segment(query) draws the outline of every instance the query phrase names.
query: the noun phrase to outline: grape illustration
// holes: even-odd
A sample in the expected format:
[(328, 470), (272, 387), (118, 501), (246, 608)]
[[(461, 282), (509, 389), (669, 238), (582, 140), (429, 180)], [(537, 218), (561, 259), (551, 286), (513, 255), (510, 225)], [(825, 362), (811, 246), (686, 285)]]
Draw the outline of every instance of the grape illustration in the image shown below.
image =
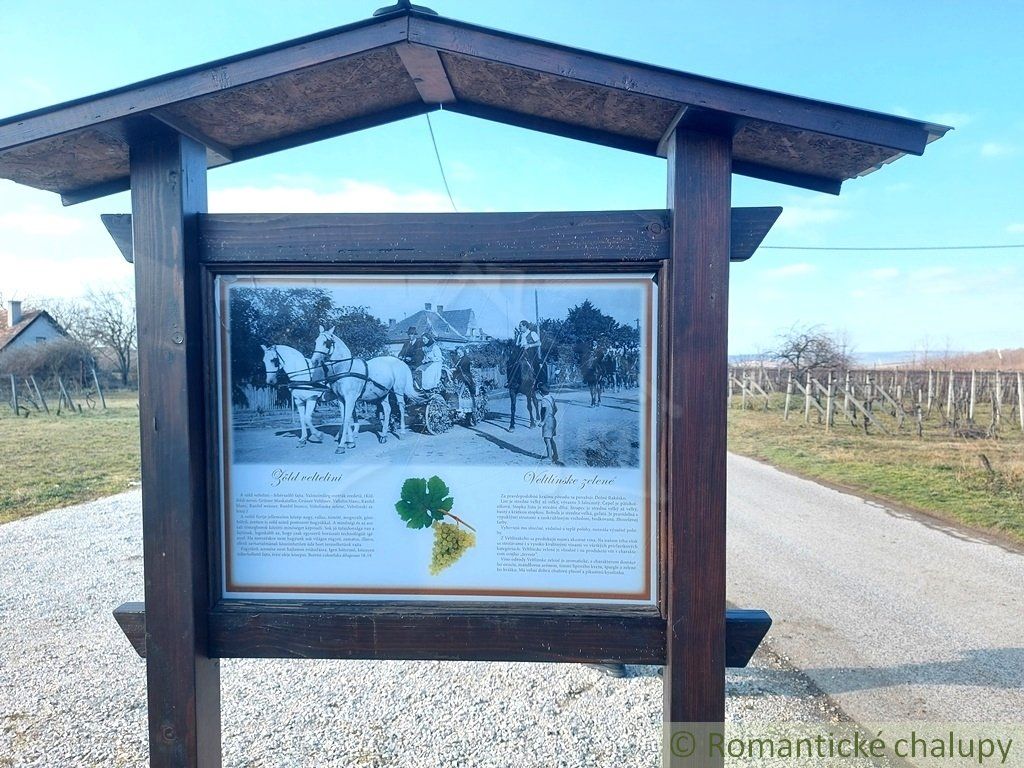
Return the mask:
[(467, 549), (475, 545), (477, 539), (473, 533), (456, 525), (438, 521), (433, 524), (434, 536), (430, 574), (436, 575), (457, 561)]

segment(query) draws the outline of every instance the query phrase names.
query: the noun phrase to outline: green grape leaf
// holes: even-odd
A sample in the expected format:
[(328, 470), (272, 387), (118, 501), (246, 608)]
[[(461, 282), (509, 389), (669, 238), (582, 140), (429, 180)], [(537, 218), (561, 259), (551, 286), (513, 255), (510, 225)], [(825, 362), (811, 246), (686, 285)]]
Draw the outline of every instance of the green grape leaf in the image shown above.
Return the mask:
[(421, 478), (409, 478), (403, 483), (400, 500), (395, 504), (396, 511), (409, 528), (420, 529), (429, 527), (437, 520), (441, 520), (452, 507), (453, 500), (449, 495), (449, 488), (439, 477), (433, 476), (428, 480)]

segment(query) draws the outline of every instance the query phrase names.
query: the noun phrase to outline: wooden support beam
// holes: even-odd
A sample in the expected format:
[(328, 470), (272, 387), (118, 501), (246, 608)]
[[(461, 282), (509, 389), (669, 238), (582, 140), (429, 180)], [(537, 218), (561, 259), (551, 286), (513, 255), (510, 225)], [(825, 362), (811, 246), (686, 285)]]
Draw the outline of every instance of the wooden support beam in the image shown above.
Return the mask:
[(186, 136), (203, 145), (215, 155), (222, 159), (227, 163), (233, 162), (234, 157), (232, 150), (209, 136), (198, 128), (178, 116), (170, 114), (165, 108), (151, 111), (150, 115), (180, 134)]
[[(672, 724), (692, 723), (722, 724), (725, 716), (726, 482), (726, 412), (719, 401), (728, 377), (727, 336), (730, 238), (731, 140), (725, 136), (683, 130), (677, 131), (668, 144), (668, 198), (672, 217), (672, 249), (668, 285), (668, 315), (663, 325), (674, 329), (669, 341), (667, 394), (668, 466), (686, 467), (687, 471), (670, 473), (666, 480), (666, 574), (663, 602), (667, 620), (664, 702), (665, 740), (671, 744)], [(665, 766), (718, 766), (721, 761), (688, 761), (668, 751), (665, 755)]]
[[(416, 252), (426, 260), (459, 257), (505, 260), (536, 259), (548, 256), (569, 259), (589, 251), (596, 261), (601, 247), (616, 250), (615, 261), (624, 255), (637, 261), (661, 261), (669, 258), (670, 213), (666, 210), (550, 213), (444, 214), (210, 214), (200, 215), (200, 245), (204, 262), (245, 261), (377, 261), (397, 251)], [(730, 225), (731, 262), (746, 261), (751, 257), (783, 210), (778, 207), (733, 208)], [(126, 260), (132, 262), (131, 214), (102, 214), (101, 220)], [(551, 238), (552, 232), (564, 232), (564, 239)]]
[(401, 43), (395, 46), (398, 53), (424, 103), (433, 105), (453, 103), (456, 98), (443, 64), (436, 49), (408, 43)]
[[(543, 634), (547, 625), (567, 620), (563, 612), (551, 611), (523, 614), (502, 605), (501, 612), (454, 606), (445, 603), (442, 616), (430, 605), (360, 606), (359, 612), (346, 608), (300, 611), (271, 607), (228, 607), (212, 610), (207, 617), (210, 628), (208, 655), (214, 658), (240, 658), (449, 659), (453, 658), (489, 661), (545, 660), (555, 662), (618, 662), (664, 665), (666, 621), (652, 611), (628, 616), (589, 612), (575, 617), (573, 631), (560, 633), (553, 644), (551, 633)], [(746, 667), (771, 625), (771, 617), (763, 610), (728, 609), (725, 614), (727, 667)], [(146, 604), (136, 602), (123, 604), (113, 612), (117, 622), (140, 657), (146, 657)], [(475, 637), (487, 637), (489, 642), (476, 642)], [(494, 635), (504, 638), (500, 644), (494, 643)]]
[(133, 145), (130, 155), (138, 329), (145, 597), (151, 609), (147, 617), (146, 638), (150, 760), (152, 768), (215, 768), (221, 765), (219, 662), (207, 657), (206, 618), (210, 585), (207, 551), (207, 475), (203, 365), (203, 302), (197, 246), (198, 214), (206, 210), (206, 150), (201, 144), (167, 129)]

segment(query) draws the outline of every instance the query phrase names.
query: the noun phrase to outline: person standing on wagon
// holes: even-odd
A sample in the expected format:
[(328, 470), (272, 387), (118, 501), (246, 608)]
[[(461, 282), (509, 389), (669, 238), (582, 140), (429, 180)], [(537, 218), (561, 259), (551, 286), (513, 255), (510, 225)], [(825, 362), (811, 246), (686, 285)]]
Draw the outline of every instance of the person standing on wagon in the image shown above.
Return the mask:
[(559, 460), (555, 438), (557, 434), (557, 405), (555, 399), (550, 393), (548, 385), (543, 382), (537, 385), (538, 398), (537, 402), (540, 413), (542, 435), (545, 445), (545, 459), (550, 458), (553, 464), (562, 466), (563, 462)]

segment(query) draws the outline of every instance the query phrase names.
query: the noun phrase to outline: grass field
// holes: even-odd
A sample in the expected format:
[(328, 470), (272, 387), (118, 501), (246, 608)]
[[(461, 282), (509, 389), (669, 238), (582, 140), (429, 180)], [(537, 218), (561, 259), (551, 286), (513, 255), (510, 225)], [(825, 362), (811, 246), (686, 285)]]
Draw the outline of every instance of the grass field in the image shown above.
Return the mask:
[(28, 418), (17, 417), (6, 407), (0, 415), (0, 449), (4, 458), (3, 471), (0, 475), (0, 523), (34, 514), (47, 509), (73, 504), (124, 491), (140, 480), (138, 400), (135, 392), (108, 396), (108, 410), (87, 410), (80, 414), (49, 415), (33, 412)]
[[(951, 438), (935, 418), (927, 422), (923, 439), (916, 436), (911, 418), (902, 432), (889, 435), (879, 433), (867, 435), (837, 418), (835, 428), (829, 434), (818, 423), (805, 424), (801, 410), (784, 422), (779, 404), (774, 402), (772, 411), (729, 409), (729, 450), (753, 457), (804, 476), (840, 485), (983, 530), (997, 532), (1013, 540), (1024, 543), (1024, 438), (1018, 426), (1005, 425), (998, 440)], [(979, 423), (986, 426), (990, 418), (979, 411)]]

